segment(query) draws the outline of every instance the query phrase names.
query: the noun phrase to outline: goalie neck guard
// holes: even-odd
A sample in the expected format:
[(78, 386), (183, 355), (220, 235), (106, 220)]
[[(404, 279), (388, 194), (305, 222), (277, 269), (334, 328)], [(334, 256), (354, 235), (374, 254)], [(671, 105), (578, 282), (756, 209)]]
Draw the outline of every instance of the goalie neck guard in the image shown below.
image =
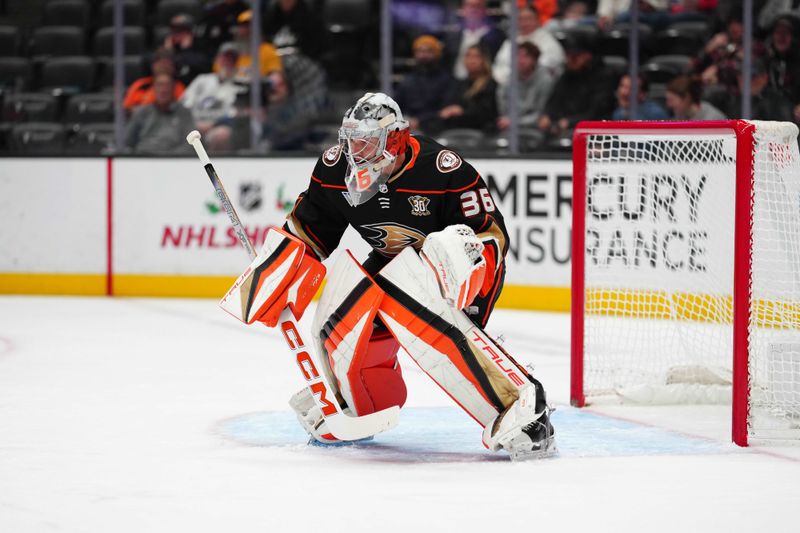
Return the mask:
[(351, 205), (357, 206), (366, 202), (378, 192), (380, 185), (385, 184), (390, 176), (391, 168), (398, 156), (403, 153), (408, 145), (409, 135), (408, 122), (404, 119), (397, 103), (384, 93), (366, 93), (345, 113), (339, 133), (339, 140), (343, 147), (348, 166), (345, 183), (350, 194)]

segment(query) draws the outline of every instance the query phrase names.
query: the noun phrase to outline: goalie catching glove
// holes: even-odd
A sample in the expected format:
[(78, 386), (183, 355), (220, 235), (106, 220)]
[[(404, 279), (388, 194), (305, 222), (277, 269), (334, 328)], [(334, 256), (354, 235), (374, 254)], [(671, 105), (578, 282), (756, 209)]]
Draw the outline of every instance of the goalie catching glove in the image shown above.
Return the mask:
[(423, 244), (421, 255), (435, 272), (443, 298), (457, 309), (463, 309), (469, 306), (484, 286), (487, 277), (491, 279), (495, 271), (487, 272), (487, 262), (483, 243), (476, 236), (473, 230), (464, 224), (450, 225), (441, 231), (430, 233)]
[(288, 306), (298, 321), (325, 277), (326, 269), (311, 253), (303, 241), (281, 229), (271, 228), (268, 232), (260, 252), (219, 303), (222, 309), (248, 325), (258, 320), (270, 327), (275, 326), (282, 311)]

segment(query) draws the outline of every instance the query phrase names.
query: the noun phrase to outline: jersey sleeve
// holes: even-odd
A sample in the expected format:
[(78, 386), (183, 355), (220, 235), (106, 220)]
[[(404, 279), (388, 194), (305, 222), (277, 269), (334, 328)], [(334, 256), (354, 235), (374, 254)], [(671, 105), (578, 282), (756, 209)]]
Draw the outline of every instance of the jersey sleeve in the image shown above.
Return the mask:
[(314, 169), (308, 188), (298, 196), (294, 208), (287, 218), (284, 228), (308, 244), (316, 254), (321, 261), (327, 258), (338, 245), (344, 232), (347, 228), (348, 222), (326, 197), (323, 179), (317, 176), (323, 176), (327, 170), (320, 159)]
[(445, 225), (464, 224), (473, 229), (477, 236), (485, 245), (494, 248), (494, 252), (496, 264), (501, 263), (508, 249), (508, 236), (503, 217), (492, 197), (485, 182), (478, 172), (469, 164), (464, 163), (450, 179), (443, 207), (445, 215)]

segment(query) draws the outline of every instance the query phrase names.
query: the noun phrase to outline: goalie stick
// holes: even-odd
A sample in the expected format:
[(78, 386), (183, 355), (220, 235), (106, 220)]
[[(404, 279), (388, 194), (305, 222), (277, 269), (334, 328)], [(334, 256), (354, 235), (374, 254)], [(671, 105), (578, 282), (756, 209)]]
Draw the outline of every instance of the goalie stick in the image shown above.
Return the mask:
[[(350, 416), (343, 412), (335, 396), (334, 391), (324, 373), (317, 370), (313, 357), (309, 354), (299, 333), (299, 329), (288, 306), (282, 312), (277, 322), (305, 380), (307, 386), (323, 415), (328, 429), (333, 436), (340, 440), (347, 441), (360, 440), (392, 428), (397, 425), (399, 418), (399, 407), (395, 406), (363, 416)], [(258, 254), (245, 232), (233, 205), (201, 142), (201, 135), (196, 129), (187, 135), (186, 140), (195, 150), (209, 178), (238, 238), (252, 260)]]

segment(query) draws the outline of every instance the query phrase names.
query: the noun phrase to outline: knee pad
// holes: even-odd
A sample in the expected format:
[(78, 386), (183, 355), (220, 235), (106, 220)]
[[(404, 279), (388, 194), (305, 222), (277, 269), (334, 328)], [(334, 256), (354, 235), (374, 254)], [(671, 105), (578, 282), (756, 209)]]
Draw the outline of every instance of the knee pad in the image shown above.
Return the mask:
[(366, 350), (362, 358), (357, 358), (354, 362), (360, 359), (359, 364), (353, 364), (348, 371), (348, 378), (358, 414), (362, 415), (381, 410), (396, 405), (400, 407), (404, 405), (407, 395), (406, 387), (397, 356), (400, 345), (388, 331), (384, 330), (373, 331), (368, 341)]

